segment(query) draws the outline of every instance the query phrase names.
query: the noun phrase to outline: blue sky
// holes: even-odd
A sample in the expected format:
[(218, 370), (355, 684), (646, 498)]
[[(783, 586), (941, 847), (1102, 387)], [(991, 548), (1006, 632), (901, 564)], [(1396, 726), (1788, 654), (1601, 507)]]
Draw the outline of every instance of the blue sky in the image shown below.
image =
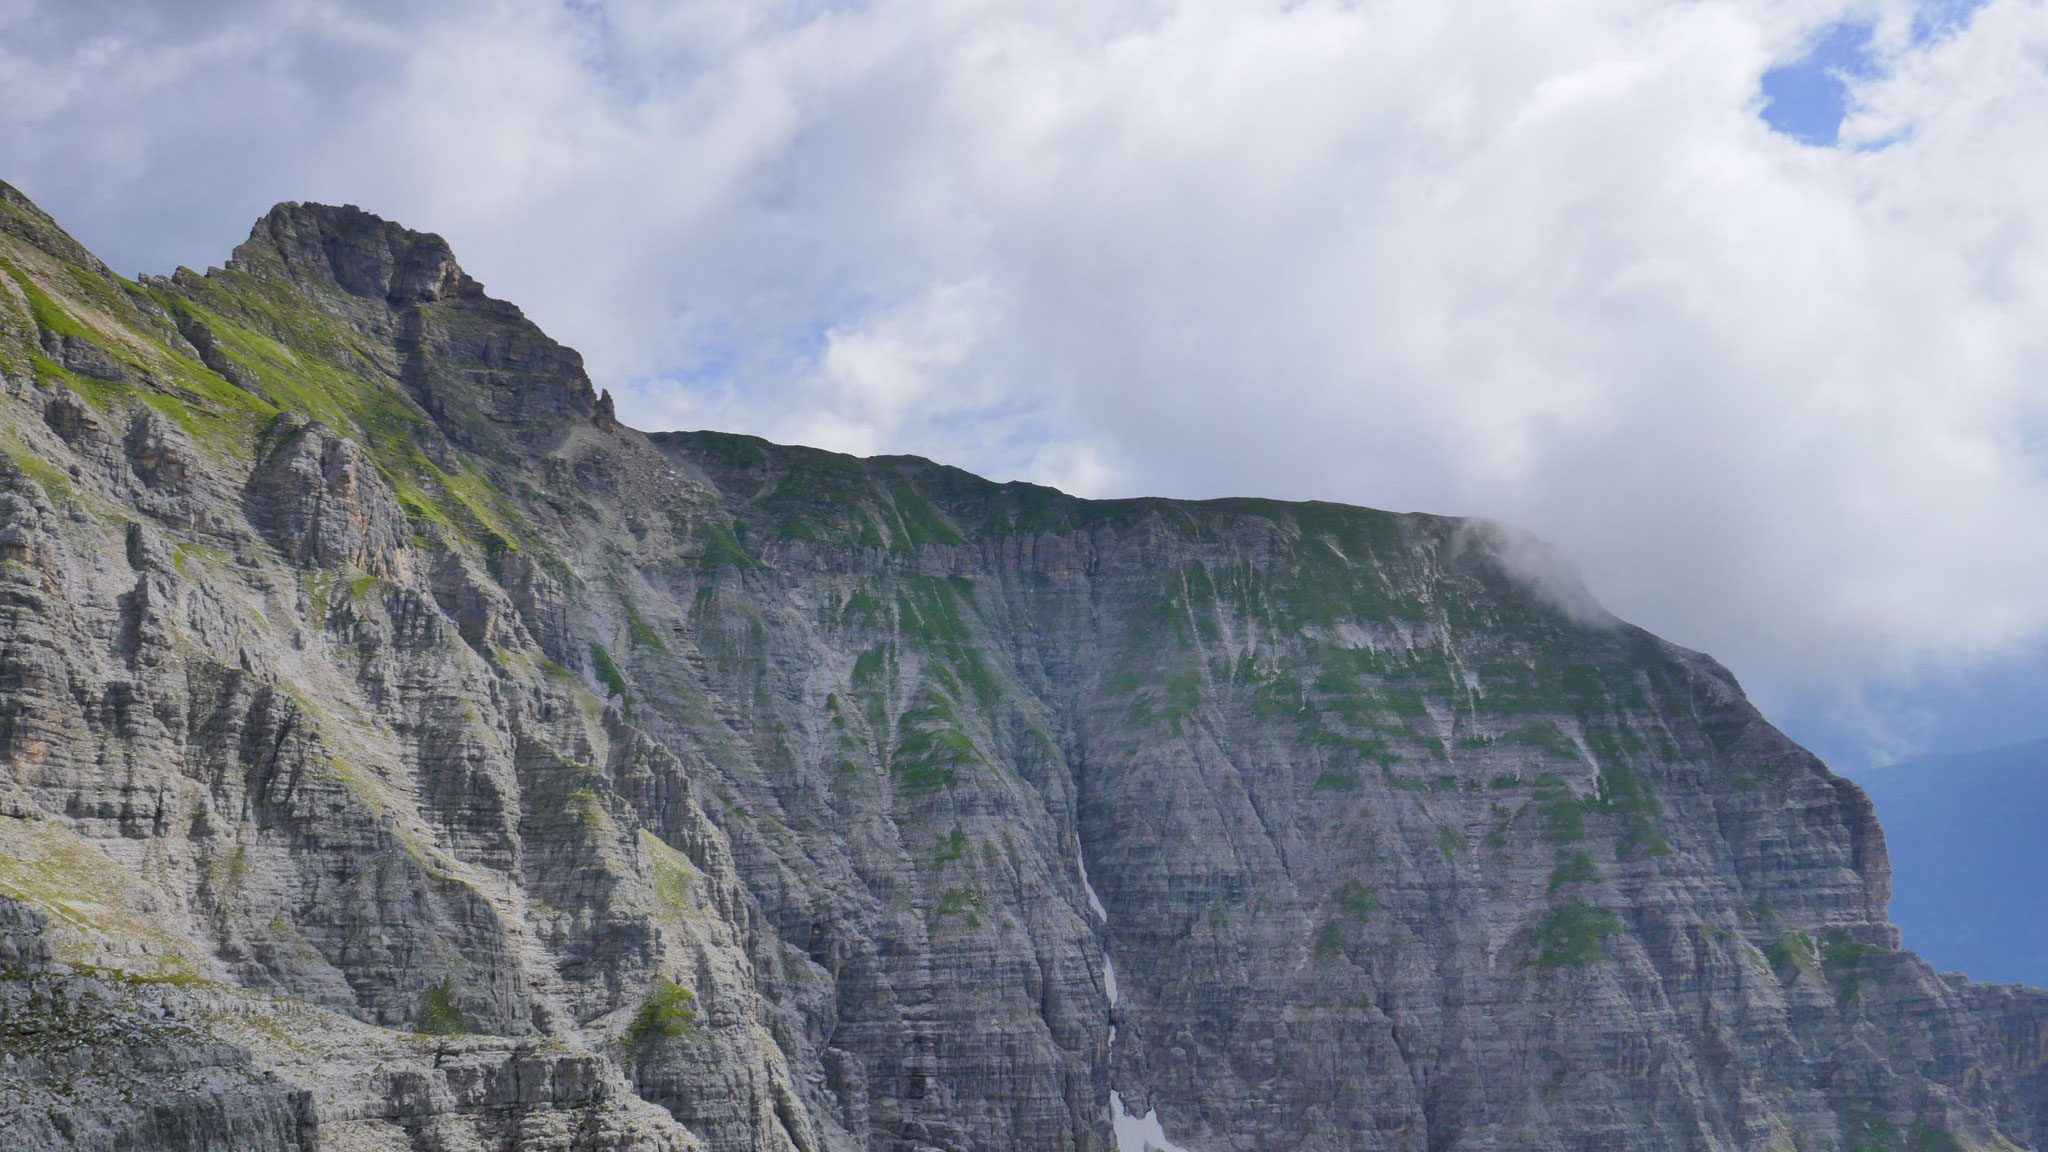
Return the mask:
[[(1923, 752), (1956, 753), (2016, 744), (2048, 733), (2048, 658), (2036, 652), (1968, 668), (1925, 672), (1906, 681), (1873, 687), (1866, 702), (1870, 710), (1893, 717), (1907, 747)], [(1768, 70), (1761, 76), (1762, 118), (1775, 130), (1812, 147), (1835, 147), (1854, 84), (1880, 75), (1883, 65), (1872, 45), (1874, 27), (1866, 20), (1849, 20), (1822, 28), (1799, 58)], [(1782, 726), (1843, 770), (1853, 771), (1871, 758), (1860, 723), (1812, 706), (1783, 710), (1777, 718)], [(1924, 6), (1913, 30), (1916, 43), (1954, 33), (1979, 0), (1953, 0)]]
[(123, 272), (216, 264), (274, 200), (344, 201), (449, 237), (469, 271), (577, 349), (639, 427), (720, 427), (853, 452), (910, 452), (1093, 495), (1261, 495), (1497, 517), (1555, 542), (1615, 612), (1729, 664), (1769, 714), (1841, 766), (2041, 734), (2038, 687), (2048, 680), (2048, 461), (2048, 10), (2028, 0), (1922, 4), (1899, 0), (1052, 0), (751, 0), (514, 0), (125, 3), (109, 0), (0, 0), (0, 169)]
[(1809, 50), (1800, 58), (1764, 72), (1760, 88), (1765, 101), (1761, 115), (1772, 128), (1806, 144), (1831, 147), (1838, 143), (1839, 127), (1847, 111), (1852, 82), (1874, 75), (1880, 67), (1871, 50), (1872, 26), (1867, 22), (1853, 21), (1832, 25), (1817, 34)]
[[(1957, 753), (2020, 743), (2048, 732), (2048, 658), (2037, 650), (1967, 668), (1931, 670), (1870, 688), (1863, 704), (1872, 712), (1891, 717), (1904, 747), (1923, 753)], [(1761, 78), (1762, 118), (1772, 129), (1810, 147), (1838, 147), (1840, 126), (1850, 110), (1853, 86), (1882, 75), (1885, 65), (1873, 42), (1875, 27), (1868, 19), (1849, 19), (1828, 25), (1813, 34), (1798, 57), (1765, 71)], [(1853, 771), (1873, 758), (1860, 719), (1831, 713), (1826, 705), (1781, 709), (1777, 718), (1782, 726), (1843, 770)], [(1911, 42), (1921, 46), (1959, 31), (1982, 0), (1938, 0), (1920, 6), (1913, 20)]]
[[(1881, 76), (1885, 70), (1884, 58), (1873, 41), (1877, 30), (1873, 19), (1855, 16), (1822, 26), (1807, 39), (1800, 54), (1763, 72), (1760, 85), (1763, 119), (1774, 130), (1811, 146), (1830, 147), (1837, 145), (1840, 126), (1849, 110), (1854, 86)], [(1910, 46), (1923, 47), (1962, 30), (1983, 0), (1928, 0), (1913, 7), (1908, 36)]]
[[(1963, 669), (1935, 671), (1867, 688), (1858, 712), (1846, 716), (1825, 706), (1799, 705), (1771, 709), (1771, 718), (1792, 736), (1822, 756), (1835, 769), (1851, 776), (1874, 762), (1926, 754), (1955, 754), (2009, 746), (2048, 736), (2048, 656), (2037, 650)], [(1891, 741), (1874, 751), (1870, 738), (1871, 721), (1862, 710), (1883, 718)]]

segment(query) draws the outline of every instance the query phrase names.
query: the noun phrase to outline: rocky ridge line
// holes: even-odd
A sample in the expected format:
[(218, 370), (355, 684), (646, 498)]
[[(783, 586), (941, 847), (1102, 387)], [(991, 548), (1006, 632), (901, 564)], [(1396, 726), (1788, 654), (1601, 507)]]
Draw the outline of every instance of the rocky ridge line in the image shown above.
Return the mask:
[(1888, 926), (1883, 838), (1861, 793), (1768, 726), (1713, 661), (1548, 599), (1518, 579), (1484, 524), (1313, 504), (1080, 500), (899, 457), (862, 460), (713, 433), (644, 434), (619, 426), (579, 360), (460, 270), (445, 242), (350, 208), (280, 204), (221, 269), (132, 282), (114, 276), (11, 188), (0, 194), (0, 945), (0, 1118), (38, 1147), (1113, 1149), (1139, 1113), (1185, 1148), (1923, 1149), (2040, 1146), (2047, 1137), (2043, 994), (1934, 977)]

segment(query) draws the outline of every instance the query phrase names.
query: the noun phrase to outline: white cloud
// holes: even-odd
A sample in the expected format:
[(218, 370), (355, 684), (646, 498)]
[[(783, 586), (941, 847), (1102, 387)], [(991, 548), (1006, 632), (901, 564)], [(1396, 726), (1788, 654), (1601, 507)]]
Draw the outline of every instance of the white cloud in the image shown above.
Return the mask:
[[(178, 20), (16, 1), (0, 8), (0, 148), (17, 180), (124, 268), (215, 260), (267, 200), (346, 199), (450, 237), (472, 271), (584, 353), (629, 420), (706, 423), (858, 450), (921, 451), (988, 472), (1114, 493), (1270, 494), (1497, 516), (1555, 541), (1617, 612), (1725, 658), (1771, 699), (1852, 693), (1871, 680), (2004, 657), (2048, 631), (2048, 387), (2048, 70), (2048, 11), (2026, 0), (1993, 0), (1950, 37), (1914, 43), (1911, 4), (1888, 0), (1458, 0), (955, 0), (400, 4), (224, 3)], [(1871, 20), (1889, 76), (1861, 83), (1841, 150), (1806, 149), (1761, 124), (1759, 76), (1845, 14)]]
[(868, 455), (886, 451), (910, 421), (926, 424), (976, 411), (1002, 398), (958, 371), (970, 358), (981, 335), (995, 319), (988, 283), (981, 280), (933, 286), (921, 295), (861, 324), (828, 330), (803, 410), (793, 415), (790, 427), (799, 441), (831, 449)]
[(1041, 443), (1022, 473), (1033, 481), (1085, 498), (1101, 498), (1131, 491), (1132, 486), (1124, 469), (1115, 462), (1110, 451), (1100, 444), (1081, 440), (1057, 439)]

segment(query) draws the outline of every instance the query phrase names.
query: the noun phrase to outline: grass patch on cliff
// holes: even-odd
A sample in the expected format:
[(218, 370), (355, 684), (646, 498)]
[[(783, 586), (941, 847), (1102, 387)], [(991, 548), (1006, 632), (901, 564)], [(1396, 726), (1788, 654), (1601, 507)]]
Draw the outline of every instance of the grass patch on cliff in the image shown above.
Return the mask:
[(92, 842), (51, 821), (23, 821), (0, 819), (0, 895), (36, 909), (49, 919), (43, 930), (51, 946), (53, 959), (76, 966), (99, 958), (101, 941), (145, 942), (141, 957), (130, 951), (119, 962), (140, 966), (128, 973), (134, 977), (195, 978), (205, 963), (187, 940), (154, 916), (125, 902), (134, 885), (134, 874), (105, 855)]
[(873, 687), (882, 683), (888, 666), (890, 652), (887, 646), (878, 645), (861, 650), (856, 656), (851, 676), (851, 687), (858, 689)]
[(934, 922), (950, 917), (963, 917), (970, 927), (980, 927), (982, 914), (986, 912), (985, 900), (976, 889), (962, 887), (947, 890), (932, 908), (931, 917)]
[(1126, 702), (1125, 721), (1133, 725), (1156, 725), (1178, 733), (1205, 702), (1205, 673), (1198, 643), (1208, 614), (1197, 609), (1213, 595), (1206, 573), (1197, 565), (1180, 571), (1162, 573), (1160, 585), (1133, 591), (1120, 614), (1129, 622), (1122, 647), (1102, 688), (1105, 694)]
[(593, 672), (597, 679), (606, 689), (609, 696), (620, 698), (623, 713), (630, 718), (632, 711), (632, 700), (623, 674), (606, 649), (594, 640), (589, 647)]
[(1355, 922), (1366, 920), (1379, 910), (1380, 905), (1376, 890), (1371, 886), (1359, 881), (1353, 880), (1345, 882), (1331, 893), (1331, 902), (1346, 918)]
[(1601, 878), (1589, 855), (1584, 852), (1561, 853), (1549, 881), (1548, 892), (1553, 896), (1563, 888), (1576, 884), (1597, 882)]
[(1604, 959), (1603, 940), (1622, 934), (1622, 926), (1618, 918), (1610, 911), (1573, 900), (1554, 907), (1527, 932), (1525, 943), (1530, 962), (1542, 969), (1578, 968), (1592, 965)]
[(32, 318), (38, 329), (67, 335), (91, 338), (92, 333), (62, 309), (23, 271), (8, 261), (0, 261), (0, 266), (14, 279), (27, 301)]
[[(1651, 857), (1669, 855), (1672, 850), (1655, 825), (1654, 818), (1660, 810), (1647, 777), (1617, 755), (1602, 760), (1599, 772), (1596, 795), (1591, 805), (1593, 810), (1622, 818), (1616, 853), (1624, 857), (1640, 854)], [(1589, 733), (1602, 731), (1594, 727)]]
[[(1534, 805), (1544, 823), (1544, 838), (1553, 844), (1563, 845), (1580, 843), (1588, 840), (1588, 815), (1616, 816), (1619, 826), (1616, 841), (1617, 858), (1668, 856), (1672, 851), (1653, 821), (1660, 810), (1646, 777), (1624, 761), (1606, 761), (1601, 764), (1593, 796), (1581, 797), (1567, 790), (1559, 777), (1547, 773), (1532, 781), (1537, 790)], [(1505, 790), (1523, 783), (1518, 777), (1497, 778), (1492, 786)]]
[(444, 978), (440, 983), (426, 990), (419, 998), (415, 1016), (415, 1032), (425, 1035), (454, 1035), (468, 1031), (464, 1015), (455, 1004), (452, 978)]
[(700, 570), (713, 573), (725, 567), (744, 570), (754, 567), (755, 561), (745, 548), (740, 538), (745, 526), (734, 520), (731, 528), (714, 520), (703, 525), (702, 533), (697, 533), (703, 541), (704, 551), (699, 560)]
[(1800, 972), (1818, 974), (1820, 970), (1819, 951), (1810, 935), (1803, 931), (1796, 931), (1768, 942), (1761, 950), (1773, 971), (1782, 981)]
[(594, 789), (586, 786), (576, 788), (569, 792), (566, 798), (567, 807), (581, 825), (593, 829), (601, 829), (608, 822), (604, 806)]
[(905, 788), (911, 791), (929, 791), (958, 783), (960, 768), (979, 763), (981, 759), (971, 739), (964, 733), (952, 727), (929, 729), (912, 727), (904, 731), (891, 758), (891, 769)]
[(1458, 830), (1447, 825), (1438, 824), (1434, 832), (1434, 840), (1440, 852), (1446, 860), (1453, 860), (1468, 847), (1464, 835)]
[(1537, 807), (1545, 822), (1545, 838), (1554, 844), (1578, 843), (1586, 839), (1585, 804), (1577, 797), (1569, 793), (1547, 795), (1538, 801)]
[(47, 497), (56, 502), (73, 495), (73, 484), (67, 474), (21, 443), (10, 432), (1, 443), (8, 461), (44, 490)]
[(688, 913), (693, 903), (692, 888), (695, 872), (685, 855), (645, 828), (640, 828), (637, 835), (648, 856), (652, 869), (654, 895), (658, 906), (678, 914)]
[[(90, 344), (116, 368), (119, 379), (75, 369), (51, 359), (40, 346), (30, 346), (29, 361), (38, 375), (62, 383), (103, 413), (110, 413), (130, 401), (147, 405), (195, 440), (230, 455), (245, 455), (256, 438), (255, 430), (277, 411), (273, 406), (226, 383), (202, 365), (162, 347), (160, 334), (149, 333), (141, 338), (152, 347), (154, 357), (144, 366), (124, 341), (107, 334), (96, 334), (74, 322), (55, 327), (43, 322), (53, 316), (65, 316), (46, 296), (36, 293), (51, 311), (38, 310), (39, 321), (47, 331)], [(123, 335), (133, 339), (134, 333), (116, 322)]]
[(629, 640), (633, 646), (666, 653), (667, 649), (660, 632), (644, 618), (631, 601), (622, 597), (621, 604), (628, 623)]
[(900, 719), (897, 742), (889, 758), (891, 772), (905, 791), (925, 792), (957, 784), (963, 771), (991, 766), (967, 731), (954, 699), (961, 687), (940, 665), (927, 665), (934, 678), (927, 683), (917, 706), (904, 712)]
[(371, 593), (390, 586), (387, 581), (361, 570), (351, 568), (348, 583), (349, 596), (352, 602), (363, 602)]
[(695, 1028), (700, 1017), (693, 990), (663, 977), (655, 983), (626, 1032), (627, 1039), (634, 1044), (644, 1044), (689, 1035)]
[(1526, 721), (1516, 726), (1502, 737), (1502, 742), (1538, 749), (1547, 755), (1558, 759), (1571, 760), (1578, 758), (1578, 747), (1555, 722), (1545, 719)]
[[(207, 358), (238, 378), (233, 384), (206, 365), (171, 357), (181, 384), (216, 411), (204, 413), (240, 436), (260, 424), (261, 417), (284, 412), (302, 413), (357, 441), (367, 452), (411, 519), (443, 528), (490, 556), (535, 539), (531, 528), (503, 490), (468, 460), (455, 459), (444, 469), (421, 445), (440, 438), (432, 417), (386, 375), (391, 351), (336, 323), (288, 287), (232, 270), (178, 283), (178, 290), (152, 286), (141, 291), (178, 319), (181, 328), (202, 327), (213, 346)], [(188, 403), (158, 408), (188, 426)]]
[(1866, 969), (1867, 963), (1885, 952), (1882, 948), (1859, 941), (1840, 929), (1829, 929), (1822, 934), (1818, 950), (1821, 963), (1834, 985), (1838, 1004), (1844, 1007), (1859, 1000), (1863, 981), (1869, 973)]
[(1341, 921), (1333, 919), (1324, 922), (1317, 930), (1313, 939), (1313, 952), (1319, 960), (1329, 961), (1340, 957), (1344, 952), (1344, 935)]
[(1311, 713), (1301, 682), (1291, 674), (1276, 670), (1271, 676), (1260, 681), (1251, 691), (1249, 701), (1254, 717), (1263, 721), (1300, 718)]
[(1289, 514), (1302, 535), (1275, 573), (1269, 593), (1283, 616), (1295, 624), (1327, 627), (1353, 621), (1415, 618), (1420, 606), (1409, 592), (1389, 582), (1383, 562), (1397, 561), (1404, 540), (1399, 517), (1393, 514), (1315, 502), (1265, 508), (1263, 501), (1229, 501), (1245, 512), (1264, 512), (1276, 519)]
[[(61, 279), (43, 275), (41, 283), (20, 265), (0, 260), (9, 277), (20, 287), (36, 329), (90, 346), (113, 367), (98, 371), (76, 370), (55, 362), (33, 341), (27, 342), (32, 366), (40, 375), (62, 382), (104, 412), (134, 401), (149, 406), (194, 439), (230, 456), (245, 456), (259, 441), (261, 428), (287, 404), (259, 388), (238, 386), (212, 367), (177, 350), (185, 345), (158, 306), (185, 321), (203, 310), (173, 290), (136, 284), (66, 263)], [(234, 365), (225, 366), (239, 377), (245, 375)], [(216, 319), (223, 330), (236, 326)]]
[(1858, 941), (1842, 930), (1831, 929), (1823, 933), (1820, 945), (1820, 955), (1823, 963), (1831, 970), (1842, 970), (1860, 966), (1864, 961), (1885, 951), (1879, 947)]
[(898, 481), (889, 484), (887, 490), (895, 520), (890, 526), (893, 538), (892, 545), (899, 552), (914, 553), (926, 544), (958, 545), (964, 542), (963, 536), (945, 519), (943, 514), (911, 484)]
[(832, 615), (833, 621), (843, 628), (880, 628), (886, 623), (883, 604), (865, 585), (857, 585), (848, 594), (845, 600)]

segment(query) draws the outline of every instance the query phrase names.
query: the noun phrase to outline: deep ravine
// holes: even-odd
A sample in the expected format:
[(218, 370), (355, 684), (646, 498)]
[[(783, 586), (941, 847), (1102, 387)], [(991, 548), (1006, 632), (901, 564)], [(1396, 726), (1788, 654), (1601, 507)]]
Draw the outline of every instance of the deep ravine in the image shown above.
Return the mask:
[(1108, 914), (1088, 877), (1084, 855), (1076, 855), (1078, 871), (1090, 908), (1101, 922), (1104, 940), (1102, 975), (1110, 1017), (1108, 1028), (1108, 1063), (1113, 1072), (1110, 1099), (1112, 1126), (1117, 1152), (1187, 1152), (1168, 1140), (1154, 1108), (1141, 1117), (1129, 1115), (1122, 1094), (1114, 1085), (1116, 1026), (1113, 1018), (1120, 999), (1114, 961), (1109, 952), (1108, 942), (1112, 937)]

